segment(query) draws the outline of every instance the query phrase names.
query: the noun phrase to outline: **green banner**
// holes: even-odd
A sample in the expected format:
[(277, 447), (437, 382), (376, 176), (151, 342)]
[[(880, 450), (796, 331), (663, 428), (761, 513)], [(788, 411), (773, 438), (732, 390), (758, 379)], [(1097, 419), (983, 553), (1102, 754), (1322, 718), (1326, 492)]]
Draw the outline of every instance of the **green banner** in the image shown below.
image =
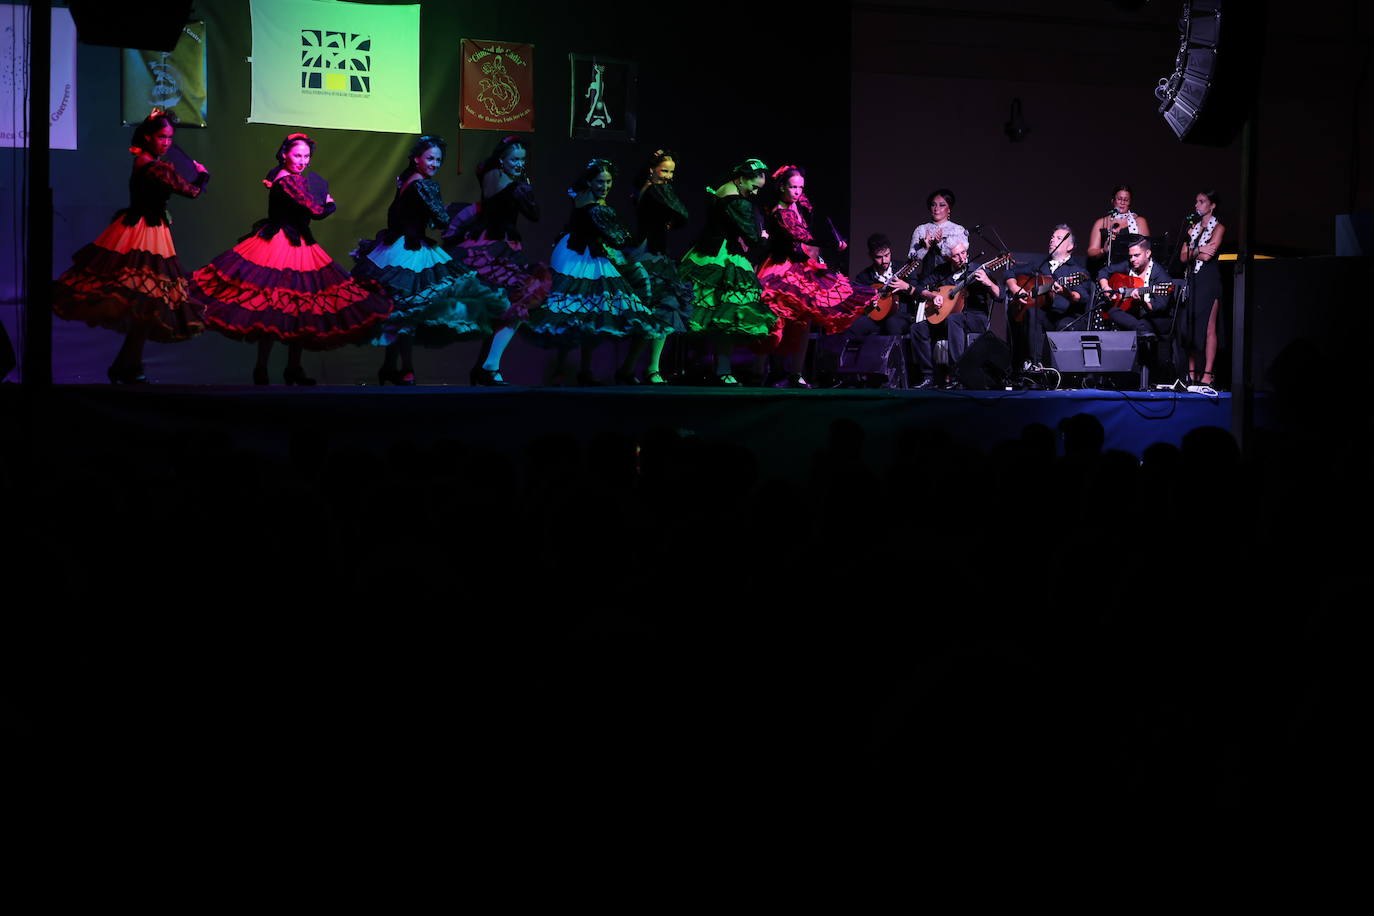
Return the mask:
[(419, 79), (420, 7), (308, 0), (249, 0), (252, 17), (252, 81), (250, 123), (407, 133), (420, 132)]

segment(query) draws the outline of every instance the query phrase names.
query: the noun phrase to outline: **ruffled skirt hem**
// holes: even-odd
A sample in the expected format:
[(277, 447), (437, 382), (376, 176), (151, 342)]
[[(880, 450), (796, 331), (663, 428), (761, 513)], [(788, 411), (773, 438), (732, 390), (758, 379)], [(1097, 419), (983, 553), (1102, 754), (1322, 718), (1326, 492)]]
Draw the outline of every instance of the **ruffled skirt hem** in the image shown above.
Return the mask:
[(757, 276), (747, 260), (740, 256), (728, 253), (723, 244), (718, 255), (708, 257), (692, 251), (684, 257), (679, 274), (682, 281), (690, 284), (692, 309), (688, 324), (688, 331), (703, 334), (736, 337), (765, 337), (773, 334), (779, 323), (777, 316), (761, 302), (761, 289)]
[(531, 311), (542, 305), (552, 289), (552, 273), (547, 265), (529, 260), (518, 246), (513, 246), (502, 240), (467, 240), (450, 244), (445, 250), (461, 263), (474, 271), (488, 285), (505, 292), (509, 303), (508, 309), (497, 323), (497, 327), (513, 326), (527, 319)]
[(593, 266), (580, 263), (577, 277), (554, 270), (552, 289), (543, 305), (531, 314), (525, 328), (526, 332), (542, 345), (564, 347), (608, 338), (641, 337), (659, 337), (665, 333), (663, 327), (645, 305), (635, 286), (647, 290), (647, 275), (636, 265), (620, 265), (640, 282), (632, 284), (620, 271), (611, 259), (572, 254), (580, 260), (601, 262)]
[(206, 324), (230, 338), (248, 341), (274, 339), (312, 349), (327, 349), (370, 339), (393, 309), (392, 302), (369, 282), (361, 283), (344, 272), (317, 244), (293, 246), (284, 233), (267, 240), (252, 235), (193, 274), (190, 297), (204, 307)]
[(61, 318), (124, 333), (141, 330), (149, 340), (161, 343), (181, 342), (202, 333), (205, 327), (201, 306), (190, 299), (186, 274), (175, 253), (170, 231), (166, 225), (149, 226), (141, 219), (133, 226), (127, 226), (118, 218), (91, 244), (84, 246), (73, 257), (73, 264), (52, 286), (54, 312)]
[(354, 254), (358, 259), (353, 272), (356, 278), (377, 284), (391, 296), (396, 309), (382, 324), (379, 333), (366, 343), (385, 347), (407, 337), (422, 346), (441, 347), (463, 340), (489, 335), (510, 309), (505, 292), (483, 282), (477, 274), (435, 246), (425, 246), (418, 250), (406, 249), (403, 237), (388, 246), (382, 244), (364, 240)]
[(658, 323), (669, 333), (684, 333), (689, 330), (692, 311), (692, 285), (681, 279), (677, 263), (673, 260), (660, 254), (647, 254), (636, 260), (638, 264), (646, 273), (649, 287), (651, 291), (648, 304)]
[(774, 262), (770, 260), (761, 267), (759, 273), (763, 302), (784, 321), (813, 321), (827, 334), (839, 333), (847, 329), (871, 305), (872, 290), (857, 291), (843, 274), (812, 261), (802, 262)]

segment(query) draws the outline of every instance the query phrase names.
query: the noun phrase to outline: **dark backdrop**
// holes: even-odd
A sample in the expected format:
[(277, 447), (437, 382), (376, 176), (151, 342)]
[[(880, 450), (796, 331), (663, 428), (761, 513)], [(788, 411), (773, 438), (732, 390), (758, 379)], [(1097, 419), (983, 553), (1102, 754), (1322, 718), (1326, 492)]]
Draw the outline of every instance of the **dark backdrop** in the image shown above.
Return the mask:
[[(1158, 113), (1152, 89), (1171, 72), (1178, 41), (1179, 0), (1145, 3), (1074, 0), (1034, 6), (1009, 0), (973, 0), (953, 5), (887, 0), (853, 4), (853, 213), (856, 236), (882, 230), (898, 240), (929, 216), (923, 202), (930, 189), (947, 185), (959, 196), (954, 219), (964, 224), (993, 223), (1013, 249), (1040, 249), (1054, 223), (1067, 222), (1082, 235), (1108, 208), (1112, 186), (1125, 182), (1135, 189), (1135, 209), (1150, 219), (1152, 232), (1175, 230), (1199, 189), (1212, 185), (1222, 194), (1219, 216), (1233, 225), (1239, 213), (1240, 142), (1223, 149), (1181, 145)], [(1273, 4), (1261, 78), (1253, 87), (1260, 102), (1257, 241), (1262, 249), (1280, 253), (1321, 255), (1334, 249), (1334, 214), (1374, 208), (1374, 133), (1360, 100), (1369, 88), (1370, 40), (1374, 17), (1351, 0), (1338, 0), (1301, 13)], [(1030, 136), (1015, 144), (1002, 132), (1014, 98), (1021, 98)]]

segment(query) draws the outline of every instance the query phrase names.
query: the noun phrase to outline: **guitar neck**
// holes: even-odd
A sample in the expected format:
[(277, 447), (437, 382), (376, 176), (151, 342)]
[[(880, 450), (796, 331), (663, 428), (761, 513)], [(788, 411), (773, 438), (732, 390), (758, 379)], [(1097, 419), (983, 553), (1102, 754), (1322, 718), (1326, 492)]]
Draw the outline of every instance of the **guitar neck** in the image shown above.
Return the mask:
[(970, 268), (963, 279), (954, 287), (953, 296), (962, 292), (977, 272), (1000, 269), (1010, 263), (1012, 258), (1009, 253), (992, 259), (977, 267)]
[(894, 273), (892, 279), (884, 282), (881, 287), (882, 293), (886, 294), (896, 287), (892, 286), (896, 281), (905, 280), (912, 270), (920, 263), (918, 259), (912, 258)]
[(1107, 293), (1129, 298), (1129, 294), (1138, 291), (1143, 295), (1158, 296), (1166, 296), (1171, 294), (1176, 286), (1172, 283), (1162, 283), (1151, 286), (1135, 287), (1110, 287)]
[(1074, 273), (1061, 278), (1054, 278), (1044, 284), (1037, 286), (1034, 293), (1036, 297), (1044, 295), (1052, 290), (1053, 286), (1058, 282), (1065, 290), (1070, 286), (1076, 285), (1085, 281), (1087, 278), (1087, 273)]

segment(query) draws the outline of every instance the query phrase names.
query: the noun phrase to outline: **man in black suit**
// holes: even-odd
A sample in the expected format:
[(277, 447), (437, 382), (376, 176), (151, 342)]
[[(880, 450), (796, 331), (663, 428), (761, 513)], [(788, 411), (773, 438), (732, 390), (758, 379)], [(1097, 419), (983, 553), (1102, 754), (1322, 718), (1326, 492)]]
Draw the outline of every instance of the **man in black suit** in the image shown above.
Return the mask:
[[(1046, 257), (1017, 266), (1016, 273), (1034, 276), (1045, 274), (1054, 277), (1056, 281), (1049, 291), (1051, 298), (1044, 308), (1027, 308), (1024, 323), (1026, 352), (1023, 359), (1033, 370), (1046, 360), (1046, 331), (1064, 330), (1082, 317), (1093, 296), (1090, 276), (1084, 267), (1071, 261), (1076, 241), (1068, 224), (1058, 224), (1052, 231)], [(1007, 280), (1008, 295), (1015, 307), (1017, 301), (1034, 293), (1034, 289), (1023, 290), (1014, 276)]]
[(915, 292), (907, 282), (895, 278), (895, 270), (892, 264), (891, 244), (885, 234), (874, 234), (868, 238), (867, 245), (872, 263), (853, 278), (854, 286), (872, 289), (881, 287), (891, 280), (894, 291), (893, 310), (879, 322), (866, 315), (858, 317), (848, 330), (848, 335), (854, 337), (864, 337), (877, 334), (893, 336), (905, 336), (909, 333), (915, 300)]
[(1129, 240), (1128, 262), (1107, 265), (1098, 274), (1099, 287), (1105, 292), (1111, 291), (1109, 277), (1116, 272), (1144, 280), (1142, 287), (1130, 289), (1124, 294), (1121, 304), (1130, 308), (1113, 306), (1110, 311), (1110, 319), (1118, 328), (1136, 331), (1143, 334), (1164, 335), (1168, 333), (1173, 322), (1171, 294), (1156, 295), (1151, 288), (1172, 282), (1165, 268), (1153, 261), (1150, 240), (1144, 236), (1137, 236)]

